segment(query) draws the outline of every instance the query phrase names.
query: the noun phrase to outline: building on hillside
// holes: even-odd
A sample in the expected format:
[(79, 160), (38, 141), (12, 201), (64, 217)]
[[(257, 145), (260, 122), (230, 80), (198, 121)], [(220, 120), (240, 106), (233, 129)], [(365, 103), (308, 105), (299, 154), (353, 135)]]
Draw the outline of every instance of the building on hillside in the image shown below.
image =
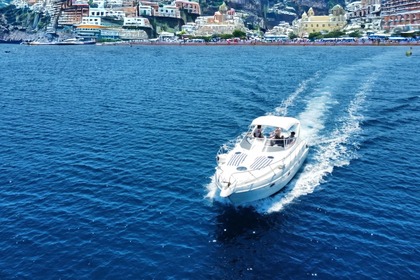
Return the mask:
[(151, 7), (153, 6), (147, 5), (147, 3), (142, 2), (144, 3), (139, 3), (138, 8), (138, 15), (141, 16), (150, 16), (150, 17), (154, 15), (154, 11), (156, 11)]
[(159, 8), (159, 4), (157, 2), (147, 1), (140, 1), (138, 5), (139, 13), (140, 16), (156, 16), (158, 13)]
[(158, 8), (158, 11), (156, 15), (155, 13), (155, 16), (166, 17), (177, 18), (181, 18), (179, 8), (174, 5), (163, 5), (163, 6)]
[(91, 17), (87, 16), (89, 17), (83, 17), (81, 23), (77, 25), (75, 30), (78, 37), (89, 39), (97, 38), (100, 36), (101, 30), (105, 28), (102, 24), (101, 19), (100, 17)]
[(175, 4), (171, 5), (158, 5), (160, 4), (156, 2), (146, 1), (140, 1), (138, 5), (138, 15), (143, 16), (167, 17), (177, 18), (181, 18), (180, 10), (179, 9)]
[(58, 19), (58, 26), (72, 26), (78, 24), (82, 21), (82, 18), (88, 16), (89, 14), (89, 6), (87, 3), (79, 2), (74, 1), (72, 5), (69, 7), (63, 8), (63, 9), (59, 18)]
[(123, 0), (106, 0), (108, 1), (104, 1), (104, 7), (111, 8), (118, 7), (122, 7), (123, 5)]
[(194, 36), (209, 36), (217, 34), (232, 34), (236, 30), (247, 32), (243, 21), (240, 17), (236, 16), (236, 13), (234, 9), (228, 9), (227, 5), (223, 2), (219, 8), (213, 16), (201, 16), (196, 19), (195, 23), (195, 27)]
[(281, 21), (278, 25), (273, 27), (272, 29), (267, 31), (265, 34), (266, 35), (288, 35), (293, 32), (293, 29), (291, 25), (287, 22)]
[(347, 23), (344, 9), (340, 5), (336, 5), (330, 10), (330, 14), (327, 16), (316, 16), (312, 8), (308, 9), (308, 13), (304, 12), (302, 15), (301, 19), (298, 19), (293, 22), (293, 27), (295, 34), (301, 37), (307, 37), (310, 33), (321, 32), (329, 32), (342, 29)]
[(93, 3), (96, 8), (90, 7), (87, 0), (68, 0), (61, 5), (62, 9), (61, 13), (58, 19), (58, 26), (71, 25), (77, 25), (81, 23), (84, 17), (92, 17), (92, 19), (96, 17), (106, 18), (110, 20), (115, 20), (122, 21), (125, 16), (136, 17), (137, 10), (135, 7), (123, 6), (124, 1), (121, 0), (120, 2), (115, 1), (113, 2), (121, 4), (113, 8), (105, 8), (106, 4), (110, 1), (98, 0), (93, 0), (92, 4)]
[(181, 27), (181, 32), (186, 35), (194, 35), (196, 28), (196, 23), (194, 22), (189, 22), (187, 23)]
[(82, 18), (82, 21), (80, 25), (94, 25), (101, 26), (102, 24), (101, 17), (97, 16), (87, 16)]
[(147, 18), (139, 17), (125, 17), (124, 20), (123, 27), (129, 27), (127, 28), (134, 27), (141, 27), (152, 28), (152, 27), (148, 19)]
[(121, 20), (125, 17), (125, 15), (124, 11), (120, 10), (116, 10), (109, 8), (90, 8), (89, 11), (89, 16), (96, 17), (94, 16), (102, 17), (106, 17), (113, 18)]
[(187, 12), (191, 14), (195, 14), (200, 15), (201, 13), (201, 9), (199, 3), (197, 2), (192, 1), (188, 0), (175, 0), (175, 2), (174, 3), (177, 8), (181, 10), (182, 9), (186, 10)]
[(381, 9), (381, 0), (363, 0), (350, 3), (346, 6), (347, 18), (350, 22), (350, 23), (347, 27), (348, 30), (362, 29), (365, 31), (373, 31), (375, 32), (381, 30), (381, 15), (380, 17)]
[(391, 31), (395, 31), (397, 30), (401, 31), (420, 30), (420, 0), (382, 0), (382, 10), (381, 14), (382, 20), (382, 25), (383, 29)]
[(381, 0), (359, 0), (361, 1), (356, 1), (348, 4), (346, 7), (348, 18), (348, 19), (359, 18), (366, 18), (375, 17), (379, 16), (381, 9)]

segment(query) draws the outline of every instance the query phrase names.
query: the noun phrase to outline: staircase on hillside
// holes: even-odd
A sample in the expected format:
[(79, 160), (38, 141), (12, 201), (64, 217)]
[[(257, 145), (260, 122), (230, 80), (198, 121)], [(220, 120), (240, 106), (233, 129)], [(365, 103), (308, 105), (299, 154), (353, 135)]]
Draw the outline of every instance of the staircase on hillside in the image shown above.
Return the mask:
[(62, 10), (62, 4), (66, 1), (64, 0), (51, 0), (51, 8), (50, 15), (51, 13), (51, 18), (50, 22), (47, 27), (47, 33), (50, 33), (55, 34), (56, 32), (57, 22)]

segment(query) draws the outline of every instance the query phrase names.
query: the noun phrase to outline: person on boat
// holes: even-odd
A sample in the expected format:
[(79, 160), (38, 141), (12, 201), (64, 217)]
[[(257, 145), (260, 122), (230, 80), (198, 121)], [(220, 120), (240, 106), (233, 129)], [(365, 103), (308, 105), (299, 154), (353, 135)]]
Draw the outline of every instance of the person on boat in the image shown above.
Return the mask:
[(283, 147), (284, 147), (284, 136), (281, 136), (281, 130), (280, 128), (276, 128), (274, 132), (271, 136), (270, 138), (273, 139), (270, 142), (271, 146), (277, 145)]
[(257, 129), (255, 130), (253, 136), (254, 134), (254, 137), (258, 138), (262, 138), (264, 137), (262, 133), (262, 129), (261, 125), (257, 125)]
[(285, 139), (285, 144), (287, 145), (291, 143), (295, 140), (295, 133), (293, 130), (290, 135), (290, 136)]

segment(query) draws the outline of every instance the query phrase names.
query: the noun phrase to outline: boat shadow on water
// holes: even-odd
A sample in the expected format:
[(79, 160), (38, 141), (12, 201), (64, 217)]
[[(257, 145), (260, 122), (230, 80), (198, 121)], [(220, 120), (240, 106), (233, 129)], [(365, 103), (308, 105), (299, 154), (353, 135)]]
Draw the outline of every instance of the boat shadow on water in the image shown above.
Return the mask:
[(252, 207), (240, 207), (231, 205), (227, 206), (226, 205), (220, 208), (221, 213), (216, 218), (216, 222), (217, 226), (215, 232), (215, 237), (218, 242), (225, 243), (234, 243), (243, 239), (251, 239), (258, 238), (258, 236), (274, 227), (278, 224), (278, 218), (271, 215), (264, 215), (259, 213)]
[[(296, 179), (293, 179), (289, 184), (279, 191), (267, 198), (257, 201), (240, 205), (233, 204), (227, 201), (224, 203), (220, 201), (216, 201), (215, 205), (219, 213), (216, 217), (216, 226), (217, 224), (215, 235), (217, 241), (223, 243), (234, 243), (244, 239), (257, 239), (268, 232), (273, 230), (280, 231), (286, 222), (288, 214), (283, 211), (267, 211), (280, 203), (281, 205), (283, 199), (291, 194), (296, 185)], [(297, 178), (302, 171), (301, 169), (296, 175)]]
[(257, 239), (266, 233), (274, 229), (281, 231), (286, 214), (283, 212), (276, 212), (268, 214), (266, 210), (272, 205), (279, 203), (283, 197), (284, 197), (293, 190), (294, 183), (292, 181), (290, 184), (278, 192), (265, 199), (255, 202), (239, 205), (220, 203), (216, 203), (217, 209), (220, 213), (216, 216), (216, 226), (217, 224), (215, 235), (217, 241), (224, 243), (233, 243), (245, 239)]

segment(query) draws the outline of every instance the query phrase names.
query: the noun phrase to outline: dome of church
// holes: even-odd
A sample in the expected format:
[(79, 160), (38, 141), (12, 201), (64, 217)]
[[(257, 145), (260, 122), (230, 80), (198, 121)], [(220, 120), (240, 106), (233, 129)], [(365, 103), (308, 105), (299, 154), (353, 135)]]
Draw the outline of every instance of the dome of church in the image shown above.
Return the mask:
[(219, 10), (221, 13), (225, 13), (228, 9), (228, 8), (225, 2), (224, 2), (219, 6)]
[(336, 16), (340, 15), (344, 15), (345, 13), (345, 12), (341, 5), (338, 4), (336, 5), (331, 9), (331, 13)]

